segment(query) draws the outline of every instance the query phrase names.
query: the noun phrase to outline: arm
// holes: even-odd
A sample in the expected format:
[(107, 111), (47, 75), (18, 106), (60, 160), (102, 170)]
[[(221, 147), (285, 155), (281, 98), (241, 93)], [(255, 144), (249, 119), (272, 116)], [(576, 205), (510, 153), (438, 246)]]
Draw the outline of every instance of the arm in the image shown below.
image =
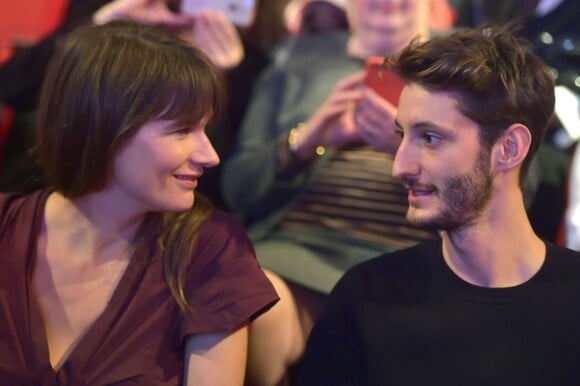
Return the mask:
[[(359, 140), (351, 119), (355, 101), (360, 97), (360, 84), (363, 78), (358, 74), (353, 75), (348, 67), (341, 74), (337, 72), (335, 81), (330, 77), (309, 73), (303, 75), (304, 68), (294, 72), (293, 66), (289, 68), (270, 68), (261, 80), (252, 99), (240, 133), (237, 151), (225, 165), (222, 180), (223, 194), (232, 210), (243, 217), (246, 224), (269, 215), (288, 204), (305, 186), (318, 164), (316, 146), (339, 148)], [(288, 163), (288, 132), (300, 122), (304, 122), (298, 131), (295, 155)], [(350, 73), (345, 79), (340, 77)]]
[(200, 227), (195, 257), (188, 271), (184, 291), (193, 309), (186, 314), (179, 333), (181, 342), (185, 346), (184, 367), (184, 384), (188, 386), (242, 386), (246, 361), (248, 325), (255, 318), (264, 312), (277, 301), (277, 296), (270, 282), (266, 277), (256, 261), (250, 241), (245, 234), (243, 227), (228, 214), (216, 210)]
[(230, 334), (222, 333), (201, 334), (192, 336), (187, 340), (185, 355), (185, 367), (184, 386), (243, 386), (248, 338), (248, 327), (245, 326)]
[(273, 64), (267, 68), (258, 81), (241, 126), (234, 152), (229, 160), (224, 164), (222, 174), (222, 193), (230, 209), (235, 213), (239, 215), (247, 222), (250, 217), (260, 217), (256, 212), (260, 210), (260, 204), (266, 213), (273, 211), (293, 196), (303, 183), (303, 179), (299, 176), (292, 181), (277, 181), (276, 166), (279, 136), (292, 128), (283, 127), (278, 118), (279, 117), (288, 74)]
[(206, 53), (215, 66), (223, 72), (238, 67), (244, 58), (244, 48), (239, 33), (234, 25), (225, 14), (217, 11), (206, 10), (192, 17), (193, 21), (191, 25), (187, 26), (179, 31), (180, 36)]

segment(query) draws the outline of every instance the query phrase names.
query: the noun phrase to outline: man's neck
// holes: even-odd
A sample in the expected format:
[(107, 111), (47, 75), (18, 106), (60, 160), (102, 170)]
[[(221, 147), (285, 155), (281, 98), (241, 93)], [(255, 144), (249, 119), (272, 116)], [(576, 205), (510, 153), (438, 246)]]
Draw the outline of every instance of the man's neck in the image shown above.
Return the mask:
[(448, 231), (443, 232), (443, 253), (446, 263), (455, 274), (465, 281), (478, 286), (489, 287), (509, 287), (521, 284), (530, 279), (541, 267), (545, 259), (545, 244), (534, 232), (527, 217), (522, 199), (515, 202), (507, 200), (503, 205), (499, 206), (492, 204), (475, 223), (460, 230)]

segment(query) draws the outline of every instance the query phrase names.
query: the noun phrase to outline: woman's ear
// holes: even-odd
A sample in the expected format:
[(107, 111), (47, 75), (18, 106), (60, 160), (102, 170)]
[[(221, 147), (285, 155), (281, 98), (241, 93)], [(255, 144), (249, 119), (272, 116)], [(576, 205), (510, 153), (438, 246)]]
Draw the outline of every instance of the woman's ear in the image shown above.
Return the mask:
[(530, 131), (525, 125), (518, 123), (510, 125), (496, 142), (494, 154), (496, 154), (496, 158), (495, 162), (497, 166), (498, 170), (507, 170), (518, 166), (522, 164), (528, 153), (531, 143), (532, 137)]

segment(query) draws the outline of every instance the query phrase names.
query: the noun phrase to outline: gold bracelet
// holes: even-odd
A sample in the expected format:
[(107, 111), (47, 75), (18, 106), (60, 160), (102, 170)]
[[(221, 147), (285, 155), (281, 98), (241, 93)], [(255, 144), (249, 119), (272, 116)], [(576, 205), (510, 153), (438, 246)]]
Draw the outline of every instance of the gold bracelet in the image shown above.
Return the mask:
[[(296, 154), (298, 149), (297, 146), (297, 142), (299, 134), (299, 131), (303, 124), (301, 123), (294, 128), (290, 130), (288, 138), (288, 143), (289, 149), (291, 153)], [(315, 149), (315, 153), (317, 156), (321, 156), (325, 154), (326, 150), (324, 146), (317, 146)]]
[(288, 140), (289, 149), (292, 153), (296, 153), (297, 149), (298, 128), (292, 128), (289, 133)]

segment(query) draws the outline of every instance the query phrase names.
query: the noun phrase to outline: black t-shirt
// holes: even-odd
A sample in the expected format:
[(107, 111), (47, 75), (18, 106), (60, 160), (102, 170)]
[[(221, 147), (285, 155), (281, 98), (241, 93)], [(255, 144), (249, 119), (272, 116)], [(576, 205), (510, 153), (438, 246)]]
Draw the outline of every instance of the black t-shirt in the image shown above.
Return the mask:
[(347, 273), (334, 289), (326, 311), (314, 328), (301, 369), (298, 385), (354, 385), (358, 386), (405, 385), (495, 385), (580, 385), (580, 335), (578, 331), (580, 324), (580, 254), (548, 243), (546, 259), (539, 272), (523, 284), (508, 288), (489, 288), (474, 286), (462, 280), (451, 271), (443, 260), (441, 241), (422, 243), (415, 247), (382, 256), (357, 266)]

